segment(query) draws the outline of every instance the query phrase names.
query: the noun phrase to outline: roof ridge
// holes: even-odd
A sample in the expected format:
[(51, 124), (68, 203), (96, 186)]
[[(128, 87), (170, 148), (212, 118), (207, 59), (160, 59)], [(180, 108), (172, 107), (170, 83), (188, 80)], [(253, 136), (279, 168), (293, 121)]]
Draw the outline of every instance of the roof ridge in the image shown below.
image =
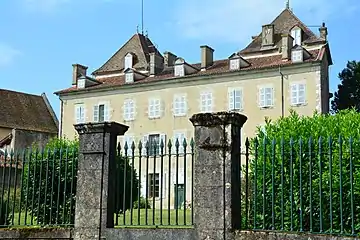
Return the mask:
[(286, 9), (283, 11), (288, 10), (291, 15), (310, 33), (314, 36), (316, 36), (318, 38), (316, 34), (309, 28), (308, 28), (306, 24), (297, 17), (293, 12), (288, 9)]
[(0, 91), (12, 92), (14, 93), (26, 95), (40, 97), (41, 97), (43, 96), (31, 93), (22, 92), (13, 90), (5, 89), (0, 88)]

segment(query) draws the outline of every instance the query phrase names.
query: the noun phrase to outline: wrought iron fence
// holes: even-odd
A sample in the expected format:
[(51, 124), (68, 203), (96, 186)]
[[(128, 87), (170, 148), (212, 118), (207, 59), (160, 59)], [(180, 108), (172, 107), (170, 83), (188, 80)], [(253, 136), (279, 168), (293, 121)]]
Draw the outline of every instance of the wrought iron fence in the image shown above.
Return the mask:
[(193, 178), (194, 148), (194, 143), (193, 139), (188, 143), (185, 138), (181, 144), (178, 139), (173, 143), (170, 139), (167, 143), (162, 140), (156, 141), (148, 141), (144, 144), (140, 141), (136, 147), (135, 142), (126, 143), (122, 146), (118, 145), (116, 170), (117, 174), (116, 181), (116, 203), (115, 226), (193, 226), (193, 193), (192, 182)]
[(243, 181), (242, 188), (242, 199), (241, 203), (242, 209), (242, 229), (253, 230), (266, 230), (296, 232), (304, 232), (355, 236), (359, 234), (360, 226), (360, 140), (351, 138), (343, 139), (340, 135), (337, 139), (328, 138), (310, 139), (292, 138), (252, 140), (247, 139), (245, 144), (246, 150), (241, 159), (243, 164), (241, 173)]
[(45, 151), (40, 151), (35, 150), (29, 150), (10, 152), (5, 152), (5, 155), (0, 156), (0, 227), (25, 226), (72, 226), (74, 223), (77, 162), (77, 149), (49, 149)]

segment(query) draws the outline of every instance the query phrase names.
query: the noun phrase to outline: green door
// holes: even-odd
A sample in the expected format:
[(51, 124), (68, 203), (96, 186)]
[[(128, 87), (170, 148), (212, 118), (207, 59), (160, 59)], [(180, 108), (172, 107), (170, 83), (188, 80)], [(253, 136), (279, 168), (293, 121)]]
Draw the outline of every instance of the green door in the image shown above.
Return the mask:
[(177, 187), (175, 183), (175, 204), (174, 208), (176, 209), (181, 208), (182, 204), (184, 201), (185, 196), (184, 189), (184, 184), (178, 184), (178, 185)]

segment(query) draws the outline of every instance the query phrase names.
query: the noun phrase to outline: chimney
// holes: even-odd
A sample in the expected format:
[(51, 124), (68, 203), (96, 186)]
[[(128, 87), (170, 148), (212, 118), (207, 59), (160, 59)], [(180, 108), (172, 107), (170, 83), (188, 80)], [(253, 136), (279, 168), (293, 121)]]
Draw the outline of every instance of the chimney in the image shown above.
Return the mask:
[(282, 34), (282, 59), (285, 60), (290, 60), (291, 58), (291, 50), (293, 46), (293, 41), (294, 41), (293, 37), (289, 34)]
[(72, 85), (76, 85), (77, 83), (78, 78), (82, 76), (86, 76), (86, 74), (88, 67), (78, 64), (74, 64), (72, 65), (73, 67), (73, 76)]
[(163, 70), (163, 58), (153, 52), (151, 53), (150, 54), (150, 76), (153, 76), (159, 73)]
[(164, 64), (166, 67), (173, 66), (177, 58), (178, 57), (174, 54), (168, 51), (167, 51), (165, 52), (164, 53)]
[(272, 24), (267, 24), (269, 25), (264, 25), (262, 28), (262, 46), (270, 46), (274, 45), (274, 25)]
[(320, 36), (322, 38), (326, 40), (327, 40), (328, 31), (327, 27), (326, 27), (324, 22), (323, 21), (322, 26), (323, 27), (319, 28)]
[(202, 46), (200, 46), (201, 50), (201, 70), (207, 70), (205, 69), (213, 64), (213, 55), (214, 49), (206, 45)]

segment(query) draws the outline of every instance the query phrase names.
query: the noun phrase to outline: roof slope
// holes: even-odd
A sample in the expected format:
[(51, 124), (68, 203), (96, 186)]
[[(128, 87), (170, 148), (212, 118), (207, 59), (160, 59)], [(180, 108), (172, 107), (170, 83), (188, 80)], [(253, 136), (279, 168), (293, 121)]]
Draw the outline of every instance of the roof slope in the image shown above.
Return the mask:
[(162, 57), (161, 53), (157, 49), (154, 45), (149, 38), (141, 34), (137, 33), (132, 36), (109, 60), (98, 69), (93, 72), (94, 75), (102, 74), (104, 73), (120, 71), (124, 70), (124, 58), (126, 54), (130, 52), (134, 54), (136, 57), (133, 68), (140, 70), (144, 70), (148, 69), (150, 60), (150, 53), (154, 53)]
[(52, 133), (57, 133), (58, 128), (43, 97), (42, 96), (34, 95), (23, 93), (2, 89), (0, 89), (0, 127), (13, 128), (35, 131), (47, 132)]
[[(284, 9), (273, 21), (274, 22), (270, 23), (274, 25), (274, 41), (276, 46), (280, 47), (281, 41), (281, 34), (290, 33), (291, 29), (296, 26), (300, 27), (304, 32), (302, 40), (307, 43), (316, 42), (324, 40), (314, 34), (300, 19), (296, 17), (292, 11), (288, 9)], [(262, 37), (261, 39), (262, 34), (261, 33), (246, 47), (240, 51), (240, 54), (256, 52), (261, 50), (262, 42)]]

